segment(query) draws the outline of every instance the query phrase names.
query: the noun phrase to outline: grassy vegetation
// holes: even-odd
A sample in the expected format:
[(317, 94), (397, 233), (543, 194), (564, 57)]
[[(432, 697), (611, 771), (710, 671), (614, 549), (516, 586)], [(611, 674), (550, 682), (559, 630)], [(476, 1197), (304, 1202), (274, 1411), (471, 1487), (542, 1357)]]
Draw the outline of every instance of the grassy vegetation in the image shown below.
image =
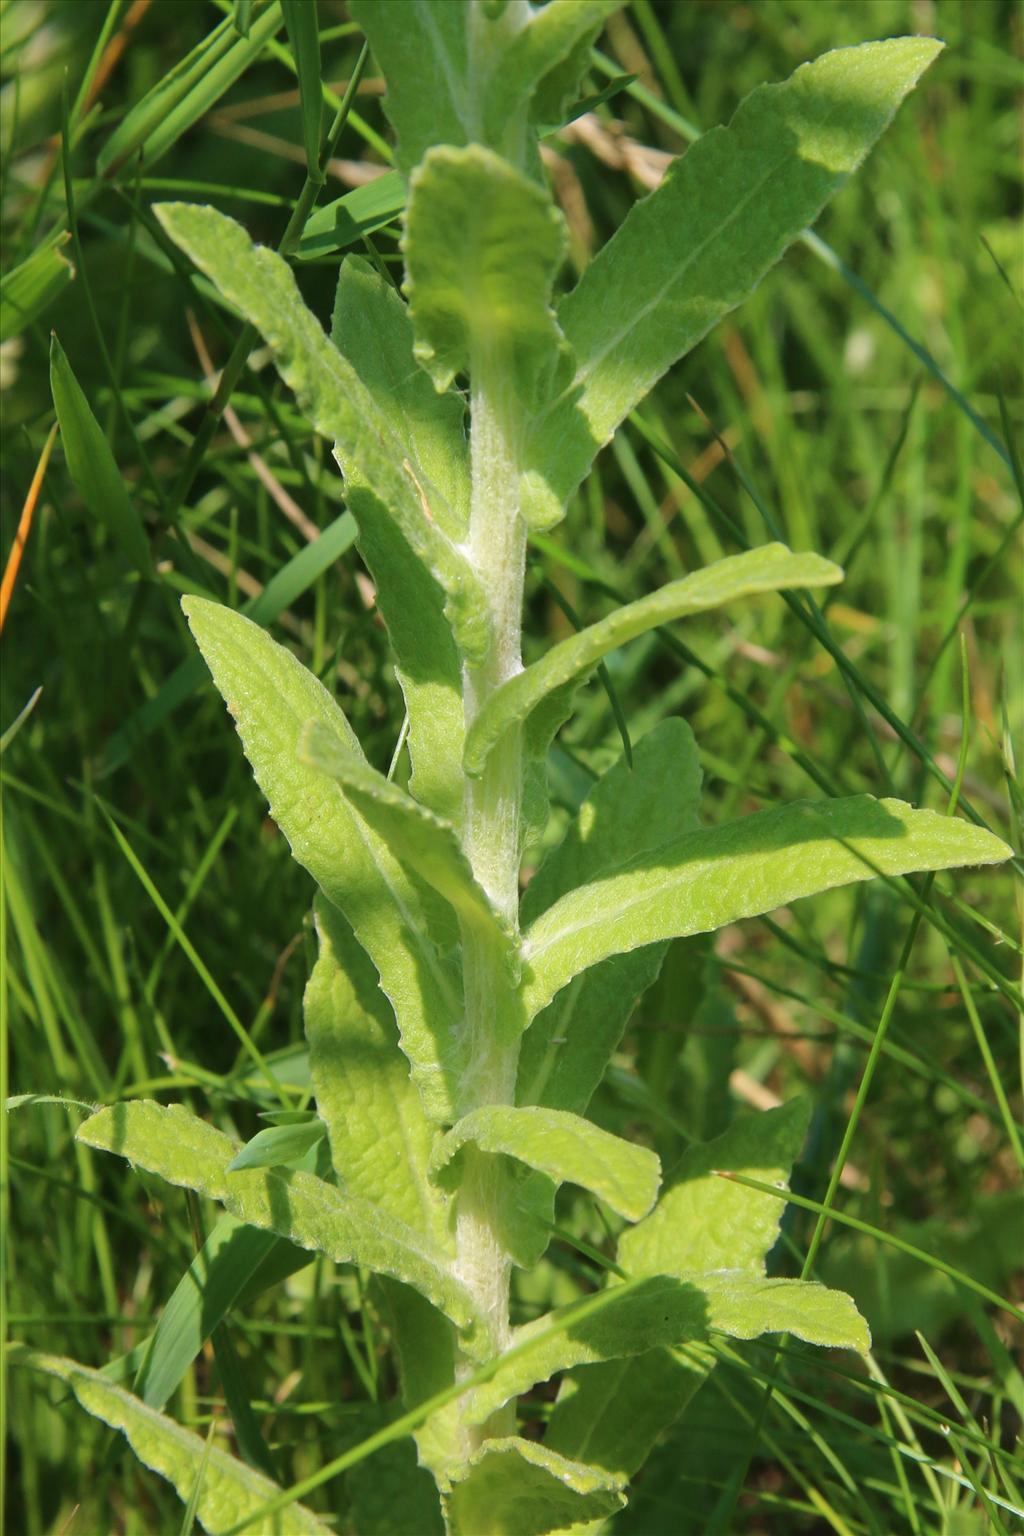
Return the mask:
[[(253, 1049), (304, 1099), (301, 993), (311, 966), (310, 887), (268, 817), (179, 612), (183, 591), (257, 609), (338, 695), (377, 767), (387, 769), (402, 727), (402, 707), (328, 447), (311, 433), (256, 347), (220, 420), (204, 414), (212, 374), (236, 351), (240, 326), (162, 236), (148, 206), (170, 195), (213, 203), (277, 246), (306, 182), (302, 112), (284, 31), (158, 160), (97, 173), (97, 158), (127, 111), (234, 8), (182, 0), (126, 5), (17, 0), (2, 10), (5, 273), (67, 229), (74, 277), (4, 343), (3, 553), (11, 549), (49, 432), (51, 327), (106, 435), (152, 556), (148, 572), (108, 485), (84, 500), (69, 443), (53, 446), (4, 626), (1, 729), (43, 691), (3, 754), (6, 1095), (52, 1094), (90, 1103), (140, 1095), (178, 1101), (244, 1139), (268, 1103)], [(635, 2), (606, 29), (590, 78), (594, 92), (625, 72), (634, 82), (550, 144), (549, 163), (580, 267), (693, 133), (726, 119), (748, 89), (835, 45), (922, 30), (948, 47), (871, 161), (754, 298), (669, 376), (606, 451), (564, 525), (534, 542), (525, 623), (537, 649), (608, 612), (609, 592), (632, 599), (708, 560), (775, 536), (840, 561), (848, 575), (813, 625), (779, 602), (690, 622), (683, 647), (649, 637), (608, 658), (609, 678), (638, 730), (682, 713), (698, 732), (711, 821), (819, 792), (891, 794), (943, 810), (957, 782), (962, 808), (1020, 846), (1012, 745), (1024, 715), (1019, 625), (1022, 485), (1013, 442), (1022, 414), (1019, 142), (1020, 14), (1007, 4), (763, 0), (752, 5)], [(810, 1092), (816, 1113), (775, 1267), (850, 1289), (872, 1324), (873, 1358), (722, 1343), (720, 1368), (643, 1474), (615, 1532), (1009, 1532), (1024, 1502), (1018, 1463), (1024, 1384), (1020, 1371), (1021, 1174), (1020, 892), (1010, 867), (842, 892), (720, 936), (716, 984), (691, 1018), (689, 952), (681, 948), (636, 1017), (593, 1110), (605, 1128), (651, 1142), (665, 1165), (748, 1109)], [(79, 1109), (38, 1102), (4, 1117), (7, 1336), (100, 1367), (145, 1338), (192, 1257), (209, 1212), (73, 1143)], [(360, 1274), (317, 1262), (241, 1308), (185, 1379), (171, 1406), (180, 1422), (264, 1441), (284, 1487), (313, 1473), (386, 1422), (396, 1385), (383, 1361), (383, 1316)], [(139, 1468), (120, 1440), (35, 1375), (9, 1373), (7, 1518), (16, 1531), (178, 1531), (182, 1515), (169, 1488)], [(516, 1296), (520, 1318), (580, 1294), (610, 1240), (594, 1202), (563, 1190), (560, 1240)], [(552, 754), (552, 788), (564, 816), (620, 747), (608, 694), (597, 684)], [(328, 203), (386, 163), (387, 133), (371, 58), (318, 200)], [(387, 1529), (374, 1502), (386, 1468), (369, 1457), (309, 1498), (360, 1536)], [(320, 0), (322, 73), (336, 108), (360, 59), (361, 39), (339, 2)], [(327, 319), (340, 257), (335, 250), (296, 263), (304, 296)], [(353, 245), (396, 273), (398, 226), (391, 222)], [(838, 1211), (821, 1237), (820, 1202)]]

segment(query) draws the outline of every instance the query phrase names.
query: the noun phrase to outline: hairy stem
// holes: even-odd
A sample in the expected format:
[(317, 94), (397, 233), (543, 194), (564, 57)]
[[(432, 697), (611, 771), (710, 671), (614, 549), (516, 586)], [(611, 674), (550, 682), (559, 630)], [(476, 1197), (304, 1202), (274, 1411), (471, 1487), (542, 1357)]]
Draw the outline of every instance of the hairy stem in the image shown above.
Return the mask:
[[(489, 599), (492, 644), (484, 662), (464, 669), (464, 705), (467, 728), (494, 690), (521, 670), (521, 618), (526, 539), (518, 502), (518, 410), (504, 395), (500, 365), (485, 356), (474, 359), (472, 409), (472, 497), (469, 555)], [(476, 876), (507, 924), (517, 926), (522, 772), (520, 733), (510, 731), (503, 746), (492, 754), (483, 777), (466, 781), (464, 847)], [(509, 1197), (503, 1161), (466, 1148), (457, 1217), (457, 1274), (473, 1295), (489, 1327), (491, 1347), (497, 1353), (509, 1343), (508, 1302), (510, 1262), (502, 1237), (502, 1207)], [(501, 1028), (514, 983), (501, 949), (475, 936), (467, 927), (463, 933), (464, 982), (469, 1063), (459, 1107), (463, 1113), (482, 1105), (513, 1102), (519, 1047)], [(474, 1432), (478, 1440), (497, 1429), (509, 1432), (505, 1423)]]

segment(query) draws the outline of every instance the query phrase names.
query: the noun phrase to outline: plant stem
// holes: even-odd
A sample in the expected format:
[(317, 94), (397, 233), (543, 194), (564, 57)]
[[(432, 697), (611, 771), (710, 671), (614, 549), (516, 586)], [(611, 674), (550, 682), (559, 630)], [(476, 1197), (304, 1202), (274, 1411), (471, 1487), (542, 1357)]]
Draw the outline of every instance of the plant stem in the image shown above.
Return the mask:
[[(519, 512), (518, 407), (506, 394), (500, 361), (482, 354), (474, 358), (472, 402), (472, 498), (468, 554), (487, 596), (491, 618), (491, 644), (484, 662), (464, 667), (463, 692), (467, 728), (494, 691), (521, 670), (521, 619), (527, 533)], [(469, 1147), (463, 1152), (463, 1176), (458, 1197), (456, 1273), (470, 1291), (488, 1325), (492, 1352), (501, 1352), (509, 1342), (508, 1304), (510, 1261), (502, 1236), (502, 1216), (509, 1194), (504, 1162)], [(464, 846), (475, 875), (503, 919), (514, 929), (517, 925), (520, 828), (523, 771), (521, 733), (510, 730), (502, 746), (492, 754), (482, 778), (466, 780)], [(464, 983), (469, 1062), (460, 1107), (463, 1113), (481, 1105), (513, 1103), (519, 1049), (518, 1038), (505, 1024), (515, 984), (500, 946), (477, 937), (466, 927), (463, 933)], [(507, 1410), (494, 1422), (473, 1434), (477, 1442), (495, 1431), (510, 1432)], [(466, 1360), (460, 1370), (472, 1371), (472, 1363)]]

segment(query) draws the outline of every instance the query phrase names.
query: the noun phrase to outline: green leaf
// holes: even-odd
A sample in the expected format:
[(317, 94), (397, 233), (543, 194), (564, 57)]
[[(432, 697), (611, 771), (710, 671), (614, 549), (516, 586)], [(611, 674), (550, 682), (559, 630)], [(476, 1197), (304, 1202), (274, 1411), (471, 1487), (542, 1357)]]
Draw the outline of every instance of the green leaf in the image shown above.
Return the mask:
[(474, 1455), (444, 1499), (448, 1528), (452, 1536), (541, 1536), (557, 1530), (582, 1530), (583, 1525), (612, 1515), (626, 1503), (618, 1481), (593, 1468), (566, 1459), (536, 1443), (516, 1437), (488, 1439)]
[(398, 219), (404, 210), (406, 201), (406, 189), (403, 177), (396, 171), (388, 171), (337, 199), (314, 210), (304, 226), (300, 241), (292, 254), (298, 259), (315, 259), (346, 249)]
[[(548, 857), (528, 885), (521, 904), (522, 924), (529, 925), (560, 897), (598, 877), (604, 870), (697, 827), (701, 777), (698, 752), (691, 728), (680, 719), (666, 719), (634, 744), (632, 768), (622, 756), (591, 790), (562, 842)], [(666, 947), (658, 943), (625, 955), (612, 957), (577, 978), (544, 1009), (524, 1036), (517, 1082), (517, 1102), (583, 1113), (603, 1074), (637, 1000), (658, 975)]]
[(372, 1457), (358, 1463), (348, 1471), (346, 1479), (351, 1498), (352, 1529), (362, 1536), (445, 1536), (439, 1496), (436, 1485), (425, 1467), (417, 1463), (416, 1446), (409, 1438), (378, 1448)]
[(516, 165), (537, 167), (530, 119), (549, 122), (575, 90), (587, 66), (589, 49), (607, 15), (619, 7), (621, 0), (562, 0), (539, 7), (468, 5), (466, 0), (352, 0), (349, 11), (364, 31), (387, 79), (386, 112), (397, 132), (397, 163), (407, 175), (435, 144), (461, 146), (480, 141)]
[(705, 1293), (709, 1308), (709, 1327), (739, 1340), (749, 1340), (767, 1333), (790, 1333), (804, 1341), (822, 1347), (853, 1349), (864, 1354), (871, 1346), (870, 1331), (850, 1296), (816, 1283), (791, 1279), (758, 1278), (732, 1271), (692, 1277)]
[(503, 927), (485, 892), (476, 881), (453, 828), (369, 766), (361, 755), (357, 756), (324, 723), (312, 721), (300, 736), (299, 760), (340, 785), (348, 800), (400, 861), (440, 894), (451, 906), (463, 924), (488, 943), (503, 951), (510, 971), (516, 959), (516, 939)]
[(394, 1017), (378, 987), (376, 975), (342, 915), (321, 896), (314, 909), (320, 950), (304, 995), (304, 1013), (316, 1107), (328, 1128), (333, 1164), (344, 1187), (354, 1195), (373, 1202), (443, 1247), (448, 1241), (447, 1199), (428, 1175), (429, 1162), (438, 1132), (428, 1120), (399, 1046)]
[(511, 379), (521, 400), (534, 407), (546, 396), (566, 347), (551, 307), (552, 283), (566, 251), (564, 223), (545, 192), (488, 149), (473, 144), (465, 148), (439, 147), (431, 150), (411, 177), (404, 246), (411, 317), (416, 335), (415, 353), (441, 391), (477, 360)]
[(463, 1422), (479, 1425), (510, 1400), (565, 1369), (644, 1353), (654, 1348), (706, 1340), (711, 1322), (708, 1300), (702, 1288), (703, 1277), (686, 1282), (674, 1277), (660, 1276), (630, 1280), (552, 1312), (513, 1331), (511, 1344), (495, 1376), (487, 1383), (470, 1390), (463, 1400)]
[(671, 365), (693, 348), (721, 317), (740, 304), (858, 166), (893, 117), (897, 107), (941, 49), (941, 43), (927, 38), (903, 38), (838, 50), (800, 67), (786, 83), (758, 87), (741, 104), (728, 127), (707, 132), (675, 163), (659, 188), (636, 206), (559, 306), (559, 320), (578, 361), (576, 376), (538, 422), (527, 450), (527, 492), (534, 502), (533, 518), (546, 526), (557, 520), (600, 447)]
[(709, 610), (743, 597), (794, 588), (832, 585), (843, 579), (840, 568), (816, 554), (794, 554), (783, 545), (775, 543), (720, 560), (620, 609), (548, 650), (542, 658), (494, 692), (474, 720), (466, 740), (463, 765), (474, 778), (482, 774), (488, 757), (511, 726), (527, 721), (539, 709), (538, 721), (532, 722), (532, 751), (546, 750), (551, 727), (543, 706), (570, 695), (607, 653), (662, 624)]
[[(150, 1407), (162, 1410), (215, 1328), (248, 1299), (310, 1262), (310, 1255), (272, 1233), (243, 1224), (230, 1215), (222, 1215), (203, 1246), (183, 1274), (162, 1312), (155, 1331), (139, 1350), (139, 1372), (134, 1389)], [(103, 1375), (116, 1378), (106, 1366)]]
[(63, 231), (39, 248), (0, 279), (0, 342), (5, 342), (25, 329), (49, 308), (75, 276), (75, 268), (62, 251), (71, 238), (69, 231)]
[[(204, 1468), (196, 1505), (198, 1520), (211, 1536), (226, 1532), (247, 1516), (253, 1514), (280, 1491), (276, 1484), (213, 1444), (207, 1447), (204, 1440), (104, 1378), (99, 1372), (70, 1360), (13, 1346), (8, 1357), (12, 1363), (42, 1372), (68, 1385), (86, 1412), (123, 1433), (140, 1461), (171, 1483), (185, 1504), (195, 1490), (198, 1469)], [(275, 1536), (331, 1536), (332, 1529), (302, 1504), (290, 1503), (265, 1530)]]
[(713, 1141), (688, 1148), (654, 1210), (645, 1220), (620, 1235), (618, 1261), (631, 1275), (688, 1274), (698, 1270), (734, 1270), (760, 1277), (765, 1275), (765, 1259), (777, 1240), (783, 1208), (780, 1202), (714, 1175), (716, 1171), (739, 1171), (785, 1189), (790, 1171), (801, 1150), (809, 1121), (809, 1101), (797, 1097), (779, 1108), (741, 1118)]
[(355, 754), (361, 750), (344, 716), (321, 683), (287, 651), (247, 619), (213, 603), (193, 598), (183, 604), (195, 637), (236, 723), (256, 778), (298, 862), (308, 870), (328, 898), (344, 912), (379, 973), (381, 985), (395, 1011), (403, 1046), (428, 1113), (435, 1119), (454, 1119), (463, 1062), (459, 1028), (462, 1017), (461, 981), (456, 964), (441, 957), (431, 938), (431, 923), (448, 922), (447, 943), (455, 937), (447, 906), (432, 912), (433, 892), (412, 882), (384, 844), (330, 780), (299, 762), (299, 736), (310, 718), (317, 719)]
[(50, 384), (69, 473), (85, 504), (143, 576), (152, 577), (153, 569), (149, 543), (140, 518), (129, 497), (105, 435), (96, 420), (55, 334), (50, 337)]
[(655, 1348), (706, 1342), (716, 1331), (747, 1340), (772, 1332), (789, 1332), (814, 1344), (865, 1350), (871, 1346), (868, 1330), (850, 1297), (811, 1282), (766, 1279), (729, 1271), (681, 1276), (636, 1277), (515, 1329), (503, 1362), (490, 1381), (469, 1391), (463, 1401), (463, 1422), (480, 1425), (507, 1402), (562, 1370), (645, 1353)]
[(467, 1142), (488, 1153), (507, 1155), (560, 1182), (570, 1182), (587, 1189), (628, 1220), (638, 1221), (652, 1209), (660, 1180), (660, 1163), (655, 1153), (610, 1134), (577, 1115), (551, 1109), (495, 1105), (478, 1108), (462, 1118), (439, 1142), (434, 1157), (435, 1170), (444, 1167)]
[(229, 1166), (230, 1171), (287, 1165), (302, 1157), (322, 1141), (326, 1132), (323, 1122), (314, 1120), (309, 1122), (267, 1127), (251, 1138), (234, 1158)]
[(168, 234), (263, 336), (273, 353), (279, 371), (319, 433), (334, 442), (343, 470), (374, 490), (398, 525), (405, 539), (446, 593), (448, 617), (466, 654), (477, 660), (485, 654), (488, 641), (487, 608), (477, 578), (455, 543), (463, 530), (458, 516), (421, 467), (411, 463), (401, 441), (346, 358), (333, 346), (301, 299), (290, 267), (275, 251), (254, 246), (241, 226), (210, 208), (165, 203), (154, 210)]
[(463, 1329), (472, 1332), (476, 1323), (470, 1299), (449, 1271), (447, 1254), (427, 1244), (424, 1238), (379, 1207), (350, 1195), (308, 1173), (276, 1170), (227, 1171), (236, 1148), (229, 1138), (177, 1105), (166, 1109), (150, 1101), (133, 1101), (103, 1108), (80, 1127), (76, 1137), (86, 1145), (116, 1153), (140, 1168), (220, 1202), (230, 1213), (247, 1224), (273, 1231), (304, 1248), (322, 1252), (336, 1262), (357, 1264), (403, 1281), (418, 1290)]
[(325, 178), (319, 165), (322, 138), (323, 100), (321, 78), (320, 43), (316, 0), (279, 0), (288, 37), (295, 63), (298, 80), (304, 144), (309, 176), (320, 185)]
[(758, 813), (719, 827), (688, 833), (564, 897), (534, 922), (524, 938), (523, 957), (528, 969), (523, 991), (528, 1017), (540, 1011), (571, 978), (609, 956), (671, 937), (714, 931), (728, 923), (773, 910), (803, 897), (870, 878), (1001, 862), (1012, 853), (999, 838), (979, 827), (896, 801), (860, 796), (835, 801), (805, 802)]
[(662, 1435), (675, 1422), (704, 1383), (715, 1363), (714, 1351), (705, 1345), (691, 1344), (675, 1350), (657, 1349), (632, 1357), (582, 1367), (564, 1379), (545, 1434), (544, 1445), (559, 1454), (584, 1461), (622, 1479), (630, 1478), (639, 1470)]
[(443, 503), (453, 516), (453, 532), (462, 539), (468, 531), (470, 504), (470, 470), (466, 431), (466, 407), (462, 396), (455, 390), (439, 392), (415, 359), (413, 324), (409, 309), (395, 289), (363, 257), (347, 256), (339, 272), (330, 336), (373, 398), (376, 408), (416, 469), (442, 494)]
[(276, 35), (282, 23), (281, 6), (274, 2), (253, 21), (246, 35), (240, 38), (230, 17), (224, 20), (131, 109), (103, 147), (97, 159), (97, 172), (104, 177), (113, 177), (135, 154), (140, 154), (148, 171), (216, 102), (261, 54), (264, 45)]

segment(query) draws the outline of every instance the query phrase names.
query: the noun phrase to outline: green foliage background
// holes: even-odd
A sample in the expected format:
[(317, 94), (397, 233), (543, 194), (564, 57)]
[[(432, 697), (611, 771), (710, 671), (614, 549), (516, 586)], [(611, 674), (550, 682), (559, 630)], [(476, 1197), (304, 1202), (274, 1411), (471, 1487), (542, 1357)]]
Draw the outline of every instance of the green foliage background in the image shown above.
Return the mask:
[[(80, 499), (56, 444), (3, 634), (2, 729), (42, 685), (36, 710), (4, 753), (4, 977), (10, 1093), (59, 1093), (82, 1100), (167, 1095), (247, 1137), (258, 1127), (252, 1078), (216, 993), (262, 1049), (301, 1069), (301, 993), (312, 962), (309, 885), (268, 820), (219, 701), (200, 667), (194, 690), (124, 753), (115, 749), (193, 649), (177, 604), (183, 590), (237, 604), (254, 595), (343, 511), (338, 473), (256, 351), (231, 400), (251, 448), (220, 426), (173, 530), (162, 515), (208, 395), (185, 311), (222, 365), (239, 327), (157, 242), (148, 204), (171, 195), (212, 202), (276, 245), (303, 182), (305, 155), (293, 71), (266, 52), (160, 162), (93, 187), (96, 156), (115, 124), (230, 8), (191, 0), (119, 10), (112, 35), (125, 38), (72, 155), (84, 269), (3, 351), (3, 552), (9, 549), (50, 422), (49, 332), (52, 327), (106, 434), (151, 542), (155, 580)], [(635, 731), (682, 712), (701, 743), (710, 820), (837, 786), (944, 807), (947, 792), (867, 697), (871, 687), (948, 779), (968, 728), (965, 794), (998, 831), (1016, 832), (1006, 743), (1021, 726), (1019, 494), (1011, 467), (856, 287), (799, 245), (747, 304), (675, 371), (608, 450), (562, 528), (536, 544), (527, 600), (531, 657), (567, 632), (566, 603), (588, 622), (609, 611), (595, 578), (631, 598), (735, 548), (723, 522), (670, 468), (676, 460), (755, 543), (773, 518), (795, 549), (817, 549), (848, 568), (828, 618), (858, 677), (849, 691), (826, 653), (779, 603), (691, 624), (689, 665), (645, 639), (607, 662)], [(727, 118), (746, 91), (830, 47), (917, 30), (948, 44), (869, 162), (824, 215), (818, 232), (964, 395), (997, 440), (1021, 424), (1021, 177), (1015, 94), (1021, 83), (1021, 11), (994, 0), (765, 0), (752, 4), (639, 1), (608, 26), (600, 51), (636, 83), (550, 149), (577, 265), (617, 226), (647, 177), (685, 146), (678, 119), (703, 129)], [(871, 1321), (887, 1392), (846, 1356), (787, 1355), (769, 1411), (760, 1414), (772, 1348), (731, 1349), (674, 1438), (652, 1460), (616, 1532), (1011, 1530), (1013, 1517), (978, 1488), (1020, 1504), (1009, 1466), (1024, 1403), (1011, 1323), (928, 1266), (837, 1225), (822, 1250), (817, 1275), (852, 1291)], [(956, 936), (975, 1024), (940, 933), (922, 926), (856, 1139), (840, 1208), (1021, 1299), (1020, 1173), (992, 1078), (1020, 1121), (1019, 916), (1010, 869), (944, 880), (930, 898)], [(873, 886), (722, 935), (721, 982), (685, 1032), (686, 953), (643, 1005), (594, 1111), (606, 1128), (651, 1141), (669, 1167), (690, 1138), (712, 1136), (732, 1114), (809, 1089), (817, 1109), (799, 1190), (819, 1199), (913, 914), (900, 892)], [(142, 1337), (195, 1250), (186, 1198), (72, 1144), (77, 1112), (40, 1104), (10, 1116), (5, 1216), (8, 1334), (98, 1366)], [(315, 1265), (235, 1316), (231, 1329), (248, 1397), (289, 1483), (379, 1424), (393, 1393), (378, 1317), (356, 1274)], [(3, 270), (10, 271), (67, 219), (57, 148), (64, 78), (73, 101), (109, 8), (96, 0), (13, 0), (0, 10)], [(8, 1514), (12, 1530), (164, 1532), (181, 1525), (173, 1495), (73, 1404), (17, 1371), (8, 1380)], [(274, 628), (338, 694), (377, 766), (388, 767), (402, 712), (366, 581), (350, 548), (292, 601)], [(556, 801), (572, 804), (618, 748), (607, 695), (595, 684), (554, 758)], [(382, 117), (372, 62), (322, 199), (335, 199), (380, 156)], [(575, 1295), (588, 1261), (557, 1244), (545, 1269), (520, 1285), (519, 1312)], [(319, 1497), (363, 1536), (377, 1530), (370, 1495), (386, 1469), (373, 1461)], [(360, 44), (339, 0), (319, 0), (324, 80), (347, 80)], [(172, 1407), (202, 1432), (224, 1403), (212, 1358), (202, 1357)], [(326, 321), (338, 267), (336, 255), (300, 266), (304, 295)], [(591, 1204), (566, 1197), (560, 1219), (591, 1245), (607, 1239)], [(793, 1209), (779, 1272), (798, 1268), (815, 1218)], [(201, 975), (153, 899), (158, 891), (208, 969)], [(373, 236), (374, 251), (393, 271), (399, 260), (395, 225)], [(958, 633), (971, 681), (965, 722)]]

